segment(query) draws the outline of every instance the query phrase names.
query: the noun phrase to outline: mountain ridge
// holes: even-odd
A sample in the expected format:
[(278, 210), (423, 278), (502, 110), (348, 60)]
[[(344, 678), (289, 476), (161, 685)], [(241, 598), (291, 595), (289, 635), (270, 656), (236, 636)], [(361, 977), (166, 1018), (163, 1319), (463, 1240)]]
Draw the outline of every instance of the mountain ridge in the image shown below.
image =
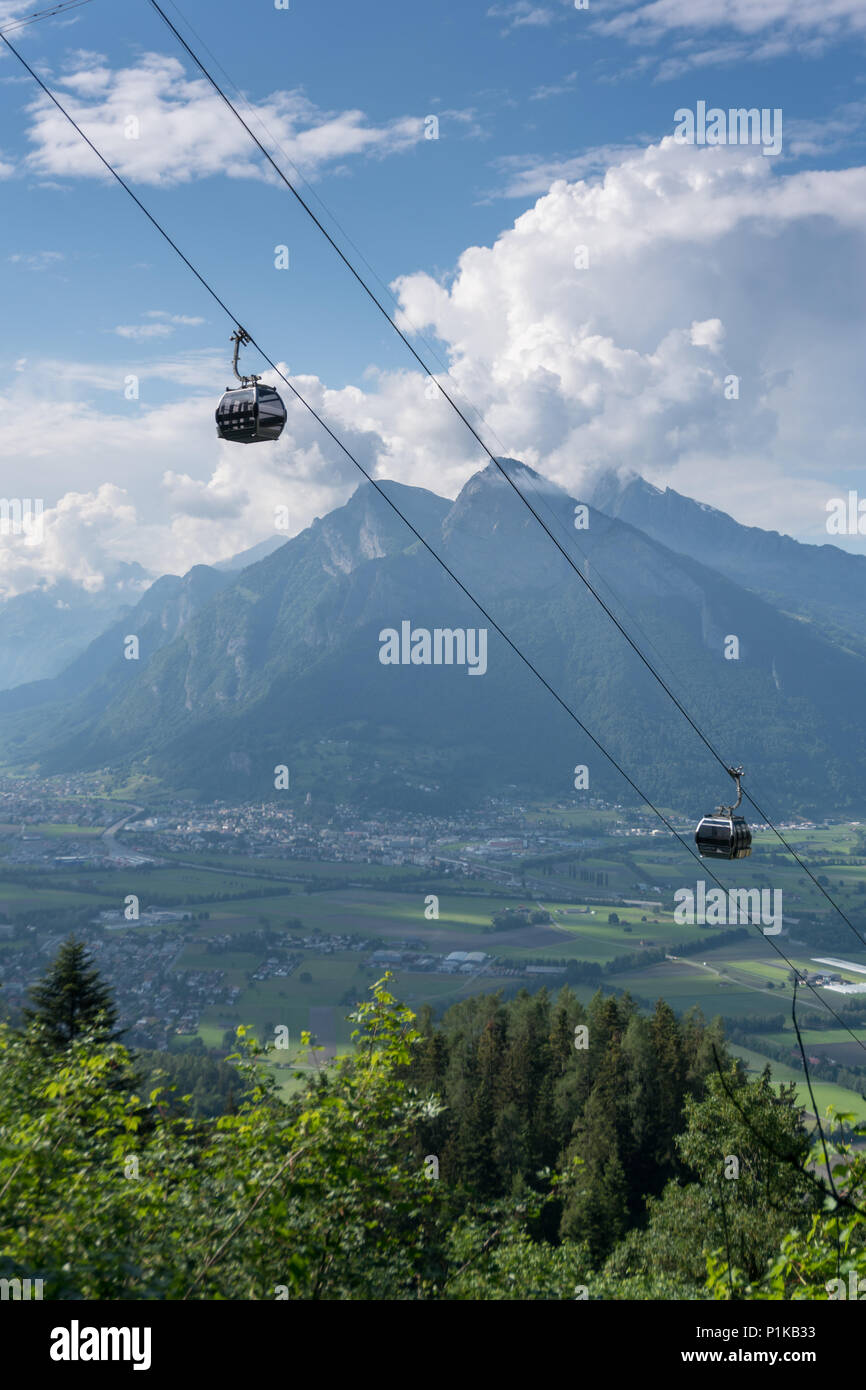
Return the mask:
[[(574, 764), (589, 761), (598, 794), (622, 796), (624, 784), (492, 629), (486, 676), (476, 681), (449, 667), (384, 667), (379, 660), (379, 633), (408, 619), (417, 628), (483, 627), (484, 619), (368, 483), (348, 502), (237, 574), (195, 581), (212, 589), (142, 667), (127, 661), (122, 676), (102, 674), (93, 688), (40, 705), (55, 730), (47, 734), (39, 709), (0, 710), (0, 744), (8, 761), (67, 770), (109, 765), (146, 772), (166, 787), (198, 795), (273, 796), (273, 767), (291, 765), (293, 791), (352, 801), (385, 794), (412, 804), (431, 785), (441, 799), (472, 800), (510, 783), (531, 792), (570, 791)], [(588, 529), (574, 530), (576, 499), (516, 461), (502, 461), (535, 490), (540, 511), (578, 564), (596, 578), (614, 573), (626, 600), (605, 592), (605, 601), (649, 655), (658, 653), (676, 690), (730, 759), (760, 767), (784, 806), (857, 805), (866, 753), (858, 706), (866, 662), (700, 562), (666, 547), (630, 523), (588, 506)], [(492, 464), (470, 478), (454, 502), (395, 482), (382, 485), (584, 721), (656, 801), (705, 807), (723, 795), (718, 767)], [(740, 661), (724, 660), (724, 642), (732, 632), (740, 637)], [(326, 743), (347, 745), (337, 774)]]
[(593, 505), (606, 514), (630, 522), (667, 547), (698, 560), (764, 596), (773, 603), (854, 638), (858, 650), (866, 652), (866, 556), (854, 555), (829, 542), (819, 545), (797, 541), (783, 533), (743, 525), (719, 509), (686, 497), (670, 488), (659, 489), (637, 475), (624, 478), (610, 470), (598, 478), (589, 495)]

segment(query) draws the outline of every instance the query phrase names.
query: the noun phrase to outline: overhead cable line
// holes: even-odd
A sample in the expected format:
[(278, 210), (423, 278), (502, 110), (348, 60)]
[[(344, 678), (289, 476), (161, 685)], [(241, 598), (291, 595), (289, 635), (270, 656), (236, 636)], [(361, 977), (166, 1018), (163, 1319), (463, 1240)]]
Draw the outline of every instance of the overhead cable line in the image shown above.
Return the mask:
[[(531, 513), (575, 573), (719, 764), (728, 772), (731, 765), (720, 753), (588, 579), (530, 501), (485, 442), (454, 398), (445, 388), (310, 206), (284, 172), (210, 72), (156, 0), (148, 0), (205, 78), (248, 134), (274, 171), (318, 228), (363, 290), (400, 338), (424, 372), (436, 385), (441, 394), (463, 422), (481, 448)], [(866, 939), (751, 794), (746, 790), (745, 795), (760, 817), (769, 827), (862, 944), (866, 948)]]
[[(249, 342), (343, 454), (347, 457), (520, 660), (547, 690), (570, 718), (698, 863), (723, 893), (727, 892), (723, 883), (701, 860), (693, 846), (686, 840), (611, 754), (583, 723), (580, 718), (462, 581), (315, 409), (305, 398), (248, 331), (243, 329), (238, 318), (163, 227), (34, 70), (5, 36), (0, 34), (2, 40), (54, 105), (69, 122), (115, 180), (124, 190), (237, 328), (245, 333)], [(866, 1052), (866, 1046), (808, 982), (807, 985), (819, 1004), (829, 1012), (858, 1045)], [(766, 936), (774, 950), (796, 974), (800, 974), (772, 937)]]
[(31, 13), (11, 22), (0, 30), (0, 34), (9, 33), (43, 19), (56, 16), (90, 3), (92, 0), (64, 0), (64, 3), (59, 3), (50, 8)]

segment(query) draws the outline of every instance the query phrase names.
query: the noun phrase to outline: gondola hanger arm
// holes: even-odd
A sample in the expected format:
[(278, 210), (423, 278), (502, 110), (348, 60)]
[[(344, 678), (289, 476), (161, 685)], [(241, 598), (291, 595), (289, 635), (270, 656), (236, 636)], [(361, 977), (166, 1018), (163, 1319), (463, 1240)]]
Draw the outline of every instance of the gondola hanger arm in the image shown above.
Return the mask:
[(239, 372), (238, 361), (240, 347), (251, 342), (250, 336), (242, 327), (238, 326), (231, 336), (231, 340), (234, 344), (232, 366), (235, 377), (245, 387), (258, 382), (261, 378), (256, 375), (243, 375)]
[(737, 767), (728, 767), (727, 770), (729, 774), (736, 782), (738, 794), (736, 802), (729, 807), (720, 808), (720, 812), (725, 814), (732, 815), (740, 806), (742, 799), (742, 793), (741, 780), (744, 770), (742, 766)]

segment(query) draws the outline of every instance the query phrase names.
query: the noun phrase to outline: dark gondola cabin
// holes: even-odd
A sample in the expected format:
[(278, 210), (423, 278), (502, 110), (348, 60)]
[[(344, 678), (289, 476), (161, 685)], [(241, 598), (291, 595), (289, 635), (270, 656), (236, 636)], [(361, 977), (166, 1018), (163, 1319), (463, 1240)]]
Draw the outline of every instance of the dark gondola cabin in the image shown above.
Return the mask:
[(234, 388), (227, 387), (215, 413), (218, 437), (231, 442), (246, 443), (274, 441), (279, 438), (287, 420), (287, 413), (281, 397), (273, 387), (262, 385), (258, 375), (242, 375), (238, 366), (239, 349), (253, 340), (239, 325), (230, 338), (234, 345), (232, 369), (241, 386)]
[(731, 767), (726, 770), (736, 783), (738, 793), (736, 802), (730, 806), (719, 806), (715, 812), (703, 817), (696, 828), (695, 841), (701, 857), (736, 859), (751, 856), (751, 831), (745, 819), (735, 813), (742, 800), (741, 780), (743, 773), (743, 767)]
[(233, 442), (248, 443), (275, 440), (279, 438), (287, 419), (286, 410), (278, 391), (257, 381), (252, 385), (226, 390), (217, 408), (215, 418), (219, 437)]
[(739, 816), (727, 816), (716, 813), (704, 817), (700, 822), (695, 833), (695, 840), (701, 857), (733, 859), (751, 856), (751, 833), (748, 825), (744, 818)]

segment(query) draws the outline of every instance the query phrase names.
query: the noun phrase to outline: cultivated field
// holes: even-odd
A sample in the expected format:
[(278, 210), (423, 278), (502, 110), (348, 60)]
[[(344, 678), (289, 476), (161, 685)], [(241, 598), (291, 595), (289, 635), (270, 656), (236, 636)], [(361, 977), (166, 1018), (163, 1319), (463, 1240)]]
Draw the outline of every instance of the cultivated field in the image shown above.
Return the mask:
[[(266, 1042), (280, 1025), (289, 1031), (290, 1048), (272, 1054), (282, 1084), (289, 1085), (300, 1056), (301, 1032), (310, 1031), (322, 1049), (318, 1062), (350, 1047), (352, 1026), (345, 1016), (386, 967), (370, 963), (371, 950), (413, 944), (437, 958), (453, 950), (482, 951), (499, 961), (479, 972), (458, 975), (393, 966), (395, 991), (415, 1010), (428, 1003), (437, 1012), (474, 992), (561, 987), (566, 977), (523, 975), (526, 963), (583, 962), (600, 969), (602, 988), (628, 992), (649, 1007), (663, 997), (679, 1012), (697, 1006), (708, 1019), (720, 1014), (749, 1031), (749, 1020), (780, 1016), (785, 1022), (761, 1036), (795, 1060), (796, 1041), (789, 1024), (792, 995), (790, 968), (773, 944), (800, 970), (816, 971), (815, 957), (831, 957), (866, 965), (866, 951), (852, 934), (844, 947), (809, 942), (810, 924), (832, 921), (831, 905), (774, 837), (757, 835), (753, 857), (744, 864), (713, 866), (726, 886), (783, 890), (786, 932), (771, 943), (756, 926), (735, 943), (719, 944), (720, 928), (674, 922), (674, 894), (679, 887), (695, 888), (702, 871), (692, 858), (663, 836), (608, 836), (604, 847), (513, 862), (508, 871), (522, 886), (505, 891), (502, 867), (496, 867), (497, 886), (480, 859), (477, 878), (468, 882), (417, 868), (201, 853), (158, 867), (95, 872), (14, 873), (4, 880), (0, 858), (0, 914), (41, 913), (54, 931), (62, 930), (64, 912), (119, 907), (130, 892), (147, 905), (172, 906), (191, 914), (182, 930), (192, 938), (175, 968), (226, 971), (225, 982), (242, 991), (230, 1008), (205, 1009), (197, 1033), (209, 1047), (222, 1048), (225, 1031), (245, 1022)], [(784, 832), (825, 887), (866, 937), (866, 863), (859, 863), (860, 826), (849, 824)], [(853, 1038), (835, 1025), (831, 1011), (855, 996), (800, 989), (797, 1003), (809, 1054), (851, 1068), (865, 1062), (866, 1027)], [(207, 951), (208, 938), (243, 934), (264, 927), (270, 941), (284, 941), (296, 958), (291, 974), (254, 981), (266, 950)], [(519, 906), (549, 911), (551, 922), (490, 931), (493, 915)], [(866, 1113), (860, 1093), (817, 1081), (818, 1105)], [(589, 813), (536, 808), (538, 825), (568, 822), (577, 837)], [(67, 824), (37, 828), (53, 838), (97, 836), (100, 829)], [(324, 949), (332, 935), (369, 943), (363, 951)], [(737, 1048), (749, 1065), (760, 1070), (768, 1059), (753, 1045)], [(773, 1076), (802, 1082), (802, 1071), (772, 1059)], [(582, 980), (569, 986), (585, 1001), (598, 984)], [(844, 980), (865, 983), (866, 976), (842, 967), (829, 967)], [(424, 915), (428, 892), (439, 895), (439, 918)], [(591, 832), (614, 820), (613, 813), (591, 813)], [(454, 857), (467, 857), (466, 846), (454, 843)], [(134, 931), (178, 931), (169, 926)]]

